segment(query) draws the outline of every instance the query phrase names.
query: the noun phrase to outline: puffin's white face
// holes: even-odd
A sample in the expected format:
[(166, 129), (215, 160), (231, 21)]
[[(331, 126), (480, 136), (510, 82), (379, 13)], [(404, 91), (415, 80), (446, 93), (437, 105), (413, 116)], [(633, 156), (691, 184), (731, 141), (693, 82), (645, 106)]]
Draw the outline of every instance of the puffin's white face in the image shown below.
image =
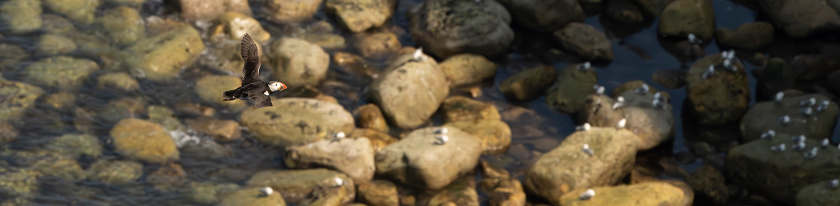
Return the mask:
[(271, 91), (272, 92), (285, 90), (287, 87), (286, 85), (280, 82), (276, 81), (271, 81), (273, 82), (269, 83), (269, 88)]

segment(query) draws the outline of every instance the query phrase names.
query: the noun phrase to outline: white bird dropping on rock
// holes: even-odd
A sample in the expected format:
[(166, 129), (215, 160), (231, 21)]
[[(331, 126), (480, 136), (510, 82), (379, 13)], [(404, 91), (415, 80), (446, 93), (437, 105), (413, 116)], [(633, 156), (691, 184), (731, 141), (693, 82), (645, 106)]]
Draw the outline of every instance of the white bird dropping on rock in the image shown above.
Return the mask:
[(343, 132), (340, 132), (336, 133), (334, 137), (339, 139), (347, 137), (345, 136), (347, 135)]
[(838, 187), (839, 185), (840, 187), (840, 180), (836, 179), (833, 179), (829, 181), (828, 185), (830, 189), (834, 189)]
[(623, 106), (624, 102), (624, 98), (622, 96), (618, 96), (616, 100), (618, 100), (612, 105), (612, 109), (614, 110), (619, 108)]
[(334, 187), (339, 187), (344, 185), (344, 180), (339, 177), (335, 177), (334, 180)]
[(812, 159), (816, 157), (818, 152), (818, 148), (817, 147), (813, 147), (810, 151), (804, 154), (803, 154), (805, 158), (810, 159)]
[(576, 130), (579, 131), (589, 131), (591, 129), (591, 125), (588, 123), (584, 123), (583, 125), (576, 127)]
[(262, 196), (268, 196), (272, 194), (273, 193), (273, 189), (270, 187), (263, 187), (258, 190), (261, 192)]
[(419, 61), (421, 61), (423, 57), (423, 54), (422, 47), (420, 47), (415, 51), (413, 56), (414, 60)]
[(830, 140), (828, 138), (824, 138), (821, 143), (821, 145), (824, 149), (825, 148), (830, 145)]
[(586, 70), (591, 68), (591, 63), (587, 61), (587, 62), (584, 63), (577, 66), (577, 69), (580, 70)]
[(445, 144), (448, 140), (448, 137), (445, 135), (441, 135), (436, 137), (436, 141), (435, 144), (437, 145), (441, 145)]
[(593, 156), (594, 155), (594, 151), (591, 149), (590, 148), (588, 144), (583, 144), (582, 149), (582, 151), (590, 156)]
[(771, 146), (771, 151), (780, 152), (785, 151), (785, 144), (783, 143), (779, 144), (781, 145)]
[(702, 79), (707, 79), (713, 75), (714, 73), (714, 65), (710, 65), (708, 69), (701, 74)]
[(603, 95), (605, 90), (605, 87), (599, 85), (595, 85), (594, 88), (596, 92), (596, 94), (601, 95)]
[(773, 130), (770, 130), (766, 131), (767, 132), (761, 134), (760, 138), (763, 139), (772, 139), (775, 135), (775, 131)]
[(780, 117), (780, 122), (784, 125), (786, 125), (790, 123), (790, 117), (787, 115), (783, 115), (785, 116)]
[(816, 110), (817, 112), (821, 112), (825, 110), (826, 110), (830, 103), (828, 100), (823, 100), (817, 108)]
[(777, 102), (781, 102), (781, 101), (784, 97), (784, 93), (782, 92), (778, 92), (775, 96), (774, 101)]
[(636, 89), (635, 92), (639, 94), (642, 94), (643, 95), (648, 93), (650, 89), (648, 85), (646, 84), (642, 84), (642, 86)]
[(621, 118), (623, 119), (619, 120), (616, 126), (617, 126), (617, 129), (623, 129), (626, 125), (627, 120), (625, 118)]
[(815, 98), (811, 97), (813, 98), (810, 98), (806, 100), (804, 100), (800, 102), (800, 106), (812, 106), (816, 104), (816, 102)]
[(689, 33), (687, 37), (689, 42), (693, 44), (702, 44), (702, 40), (698, 39), (695, 34), (691, 33)]
[(595, 191), (591, 189), (587, 189), (585, 192), (580, 195), (579, 199), (582, 200), (586, 200), (590, 199), (595, 196)]
[(434, 131), (435, 134), (446, 134), (448, 131), (449, 130), (445, 127), (441, 127), (443, 128), (440, 128)]

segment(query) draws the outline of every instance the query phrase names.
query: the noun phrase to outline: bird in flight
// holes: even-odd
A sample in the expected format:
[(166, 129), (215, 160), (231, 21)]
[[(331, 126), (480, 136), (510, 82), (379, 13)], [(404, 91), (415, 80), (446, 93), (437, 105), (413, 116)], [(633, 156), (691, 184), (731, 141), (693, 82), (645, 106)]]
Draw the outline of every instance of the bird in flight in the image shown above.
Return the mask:
[(224, 101), (231, 101), (236, 99), (253, 101), (255, 107), (259, 108), (272, 105), (269, 95), (275, 92), (287, 89), (287, 87), (284, 83), (277, 81), (263, 82), (259, 75), (260, 66), (261, 66), (257, 47), (252, 38), (246, 33), (241, 42), (241, 56), (245, 63), (242, 71), (243, 75), (241, 86), (233, 90), (226, 91), (223, 93)]

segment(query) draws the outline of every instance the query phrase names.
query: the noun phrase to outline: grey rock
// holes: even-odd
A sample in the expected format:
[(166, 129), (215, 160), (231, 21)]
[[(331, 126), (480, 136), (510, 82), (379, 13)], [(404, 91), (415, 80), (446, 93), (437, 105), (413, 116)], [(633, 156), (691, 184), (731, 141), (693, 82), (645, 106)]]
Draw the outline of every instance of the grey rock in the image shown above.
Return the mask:
[(661, 13), (665, 8), (667, 6), (672, 2), (675, 0), (634, 0), (645, 13), (646, 15), (653, 16), (659, 16)]
[[(223, 35), (225, 36), (221, 39), (232, 40), (238, 44), (238, 42), (246, 33), (253, 38), (254, 41), (259, 42), (267, 42), (271, 36), (268, 32), (264, 30), (260, 23), (255, 19), (246, 14), (234, 11), (229, 11), (222, 14), (218, 19), (220, 23), (217, 28), (211, 36), (218, 37), (217, 35)], [(238, 53), (240, 49), (234, 49), (234, 53)]]
[(371, 83), (369, 94), (372, 100), (379, 105), (385, 115), (392, 123), (401, 128), (414, 128), (419, 126), (426, 122), (438, 108), (445, 97), (449, 95), (449, 85), (443, 72), (439, 69), (439, 65), (434, 60), (427, 56), (422, 56), (421, 61), (415, 61), (411, 54), (405, 54), (398, 58)]
[(418, 200), (418, 205), (448, 205), (479, 206), (480, 204), (478, 197), (478, 194), (475, 189), (476, 185), (475, 178), (466, 176), (456, 180), (444, 188), (438, 191), (430, 192), (428, 199), (422, 199)]
[(241, 111), (247, 108), (250, 103), (247, 101), (236, 100), (232, 101), (223, 101), (222, 95), (224, 91), (226, 91), (237, 88), (241, 85), (241, 78), (236, 76), (216, 75), (209, 75), (200, 78), (195, 82), (194, 91), (202, 101), (216, 105), (218, 105), (235, 112)]
[(480, 2), (455, 0), (430, 0), (411, 8), (407, 14), (409, 20), (411, 35), (416, 43), (434, 56), (444, 59), (457, 54), (469, 53), (487, 56), (495, 56), (505, 53), (514, 36), (513, 30), (509, 27), (510, 15), (502, 5), (493, 0), (484, 0)]
[(781, 28), (788, 35), (795, 38), (804, 38), (809, 36), (816, 32), (840, 25), (840, 15), (838, 15), (836, 8), (832, 8), (830, 3), (835, 1), (817, 0), (791, 0), (789, 1), (758, 1), (761, 11), (767, 14), (777, 27)]
[[(647, 150), (655, 147), (671, 138), (674, 133), (674, 121), (672, 111), (672, 107), (665, 96), (660, 100), (660, 106), (653, 106), (654, 97), (654, 93), (640, 94), (630, 91), (626, 91), (620, 96), (625, 99), (624, 106), (614, 109), (612, 107), (616, 100), (600, 95), (591, 95), (586, 99), (587, 104), (584, 110), (580, 111), (580, 121), (585, 121), (594, 127), (615, 127), (620, 120), (625, 119), (625, 128), (636, 134), (638, 150)], [(600, 101), (600, 105), (596, 104)]]
[(739, 49), (756, 50), (764, 48), (772, 43), (774, 39), (774, 28), (772, 24), (765, 22), (753, 22), (751, 23), (747, 23), (740, 26), (734, 31), (727, 28), (720, 28), (715, 33), (715, 38), (721, 45)]
[(391, 55), (402, 47), (401, 42), (400, 44), (399, 39), (395, 33), (384, 31), (386, 32), (363, 33), (357, 34), (356, 41), (354, 46), (359, 52), (362, 56), (375, 59), (385, 57)]
[(359, 184), (370, 181), (373, 177), (375, 168), (374, 161), (374, 151), (368, 138), (339, 138), (331, 140), (322, 140), (304, 145), (299, 146), (287, 147), (284, 161), (286, 166), (293, 168), (302, 168), (325, 167), (340, 171), (351, 177), (355, 183)]
[(109, 73), (98, 76), (97, 79), (98, 84), (97, 85), (100, 89), (109, 88), (113, 88), (118, 89), (124, 91), (135, 91), (139, 89), (139, 82), (127, 73), (123, 72), (112, 72), (114, 73)]
[[(267, 170), (258, 172), (251, 177), (247, 182), (247, 186), (263, 187), (266, 186), (270, 187), (277, 193), (282, 194), (284, 200), (289, 204), (296, 204), (307, 205), (303, 202), (313, 201), (309, 198), (315, 197), (315, 202), (331, 202), (331, 205), (339, 205), (351, 202), (355, 196), (355, 187), (352, 178), (340, 172), (324, 169), (307, 169), (305, 170)], [(341, 184), (337, 184), (336, 179), (340, 179)]]
[(330, 56), (321, 47), (301, 39), (284, 37), (273, 42), (270, 49), (272, 51), (270, 55), (271, 64), (274, 69), (274, 78), (285, 83), (290, 87), (296, 87), (306, 85), (315, 85), (326, 78), (328, 67), (330, 63)]
[(54, 177), (66, 181), (73, 182), (82, 180), (86, 178), (87, 174), (78, 163), (73, 156), (67, 156), (60, 153), (38, 150), (40, 151), (15, 151), (8, 157), (8, 161), (16, 165), (33, 169), (44, 176)]
[(344, 28), (353, 32), (361, 32), (371, 28), (382, 26), (385, 22), (391, 18), (395, 11), (397, 2), (396, 0), (327, 0), (325, 6), (328, 12), (335, 17), (339, 24)]
[(555, 43), (563, 50), (587, 60), (592, 61), (609, 61), (614, 58), (614, 54), (612, 50), (612, 46), (604, 34), (592, 26), (581, 23), (574, 22), (569, 24), (564, 28), (553, 33)]
[[(756, 103), (747, 112), (741, 119), (740, 128), (743, 141), (747, 142), (760, 139), (761, 135), (769, 130), (774, 130), (775, 133), (783, 133), (795, 135), (804, 135), (808, 138), (816, 140), (832, 136), (840, 111), (837, 104), (821, 94), (810, 94), (794, 97), (786, 97), (780, 102), (769, 101)], [(801, 106), (801, 102), (810, 100), (813, 97), (815, 101), (815, 105), (811, 106)], [(824, 110), (817, 112), (817, 108), (826, 100), (829, 104)], [(791, 123), (785, 124), (779, 120), (785, 115), (788, 115)], [(811, 108), (813, 115), (807, 115), (802, 112), (807, 108)]]
[(304, 144), (318, 141), (339, 132), (350, 133), (355, 127), (354, 120), (351, 114), (338, 104), (314, 99), (304, 98), (284, 98), (272, 101), (274, 106), (270, 107), (254, 108), (244, 111), (240, 117), (242, 125), (249, 128), (251, 134), (255, 135), (258, 140), (266, 144), (278, 146), (287, 146)]
[(800, 206), (811, 206), (832, 205), (839, 204), (840, 200), (838, 194), (839, 190), (830, 187), (831, 181), (836, 180), (836, 178), (832, 179), (828, 179), (811, 184), (803, 188), (798, 191), (795, 197), (795, 205)]
[(353, 112), (356, 121), (360, 128), (367, 128), (377, 130), (386, 133), (389, 131), (389, 127), (379, 107), (375, 104), (370, 103), (359, 107), (355, 110)]

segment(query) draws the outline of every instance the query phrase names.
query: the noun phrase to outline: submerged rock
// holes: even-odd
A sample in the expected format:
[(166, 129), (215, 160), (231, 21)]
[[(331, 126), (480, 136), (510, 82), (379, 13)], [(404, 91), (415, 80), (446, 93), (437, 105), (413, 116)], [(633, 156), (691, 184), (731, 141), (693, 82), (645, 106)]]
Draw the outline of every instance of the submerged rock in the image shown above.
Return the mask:
[(40, 188), (37, 180), (43, 175), (40, 172), (30, 169), (6, 167), (2, 167), (0, 170), (0, 197), (30, 197), (34, 195), (33, 193), (38, 191)]
[[(265, 31), (258, 21), (248, 15), (234, 11), (228, 11), (221, 15), (218, 20), (221, 23), (215, 29), (213, 36), (225, 34), (228, 39), (238, 40), (244, 37), (246, 33), (253, 38), (254, 41), (259, 42), (265, 42), (269, 40), (271, 36), (269, 32)], [(237, 48), (236, 53), (240, 52)]]
[(445, 97), (449, 95), (449, 85), (443, 72), (439, 69), (439, 65), (432, 59), (427, 56), (422, 56), (420, 61), (415, 60), (411, 54), (406, 54), (401, 56), (392, 63), (390, 67), (384, 70), (371, 84), (371, 89), (369, 94), (372, 100), (378, 104), (387, 118), (398, 127), (403, 128), (414, 128), (421, 125), (431, 118), (432, 114), (436, 111)]
[[(201, 55), (198, 61), (199, 65), (221, 73), (233, 76), (242, 77), (242, 69), (244, 65), (244, 62), (241, 57), (240, 49), (240, 41), (233, 41), (225, 40), (212, 43), (207, 47), (206, 54)], [(257, 43), (258, 54), (262, 58), (264, 53), (264, 48), (261, 44)], [(262, 68), (261, 71), (265, 73), (266, 68)], [(264, 59), (262, 64), (268, 64)], [(211, 40), (219, 39), (220, 38), (211, 38)], [(227, 39), (227, 37), (222, 37), (221, 39)]]
[(101, 89), (110, 88), (114, 88), (126, 92), (139, 90), (139, 82), (127, 73), (123, 72), (113, 72), (111, 73), (104, 74), (97, 77), (97, 83), (98, 81), (97, 87)]
[(357, 34), (358, 36), (355, 45), (355, 47), (359, 52), (364, 57), (377, 59), (391, 55), (401, 48), (402, 46), (398, 39), (397, 35), (392, 32), (374, 32), (376, 33), (369, 34), (365, 33), (361, 34)]
[[(239, 185), (232, 183), (199, 182), (190, 182), (187, 187), (185, 196), (194, 202), (201, 204), (215, 204), (220, 202), (220, 199), (226, 199), (225, 196), (230, 193), (239, 190)], [(236, 201), (242, 197), (232, 196), (230, 197), (236, 197), (229, 201)], [(281, 194), (275, 193), (279, 196)]]
[(316, 12), (323, 0), (266, 0), (264, 9), (274, 21), (287, 22), (300, 22), (312, 18)]
[(836, 71), (840, 71), (838, 63), (840, 60), (840, 48), (836, 45), (827, 44), (829, 45), (823, 45), (817, 49), (819, 53), (815, 54), (800, 54), (794, 57), (790, 62), (791, 69), (793, 70), (793, 78), (802, 81), (814, 81), (823, 78)]
[(226, 91), (235, 89), (241, 86), (241, 78), (234, 76), (213, 75), (209, 75), (200, 78), (195, 82), (194, 89), (199, 98), (205, 102), (219, 105), (234, 111), (240, 111), (248, 107), (250, 103), (247, 101), (239, 100), (227, 101), (223, 101), (223, 93)]
[(557, 78), (557, 72), (553, 66), (546, 65), (542, 65), (537, 67), (522, 71), (509, 77), (500, 83), (499, 88), (506, 98), (518, 101), (531, 101), (545, 94), (547, 90), (554, 82)]
[(354, 111), (355, 122), (359, 125), (360, 128), (367, 128), (376, 130), (382, 132), (386, 133), (389, 131), (389, 127), (379, 107), (375, 104), (370, 103), (359, 107)]
[(88, 24), (92, 23), (95, 19), (95, 13), (97, 8), (102, 2), (98, 0), (43, 0), (44, 4), (44, 7), (49, 9), (55, 12), (63, 15), (67, 17), (72, 20), (79, 22), (83, 24)]
[(210, 136), (214, 138), (215, 140), (223, 142), (237, 140), (241, 138), (241, 130), (238, 121), (207, 118), (200, 118), (198, 119), (190, 120), (186, 120), (187, 125), (191, 128), (199, 132)]
[(238, 0), (179, 0), (179, 3), (181, 11), (181, 15), (184, 19), (191, 20), (213, 20), (217, 18), (227, 11), (232, 11), (251, 16), (251, 12), (252, 14), (248, 1)]
[(18, 133), (17, 129), (16, 129), (5, 121), (0, 121), (0, 145), (4, 145), (17, 139)]
[(434, 56), (444, 59), (457, 54), (469, 53), (487, 56), (494, 56), (504, 54), (508, 49), (508, 45), (512, 42), (514, 34), (509, 25), (511, 20), (510, 15), (502, 5), (493, 0), (485, 0), (480, 2), (455, 0), (430, 0), (410, 9), (407, 14), (409, 20), (411, 35), (416, 43)]
[(438, 191), (429, 192), (429, 196), (428, 199), (422, 199), (418, 201), (418, 205), (448, 205), (471, 206), (479, 206), (480, 204), (478, 197), (478, 194), (475, 189), (475, 181), (473, 177), (466, 176), (456, 180), (444, 188)]
[[(740, 61), (736, 58), (731, 62), (732, 66), (736, 71), (729, 70), (723, 65), (724, 59), (718, 54), (703, 58), (699, 60), (692, 65), (686, 77), (687, 83), (686, 91), (690, 102), (689, 106), (691, 110), (697, 114), (697, 122), (703, 125), (713, 125), (736, 121), (747, 111), (750, 99), (750, 90), (747, 73)], [(714, 72), (708, 72), (710, 66), (714, 66)]]
[(123, 45), (130, 44), (140, 39), (145, 37), (145, 23), (137, 10), (123, 6), (112, 9), (106, 10), (103, 17), (101, 17), (102, 24), (107, 31), (113, 42)]
[(176, 147), (175, 142), (167, 132), (159, 125), (148, 121), (137, 119), (124, 119), (115, 125), (110, 132), (116, 152), (124, 156), (155, 164), (162, 164), (173, 161), (179, 160), (179, 153)]
[(795, 205), (800, 206), (814, 206), (831, 205), (835, 205), (840, 204), (840, 189), (830, 187), (832, 181), (837, 180), (836, 178), (834, 179), (829, 179), (811, 184), (803, 188), (797, 192), (795, 199)]
[[(681, 205), (687, 202), (693, 202), (692, 200), (688, 200), (682, 189), (666, 182), (647, 182), (637, 184), (616, 186), (585, 188), (576, 189), (561, 196), (559, 203), (560, 205), (589, 206), (605, 205), (624, 206), (661, 205)], [(579, 197), (588, 189), (594, 190), (596, 195), (589, 199), (583, 200)]]
[(501, 120), (501, 117), (497, 109), (493, 104), (487, 103), (461, 96), (454, 96), (452, 97), (446, 98), (441, 107), (444, 114), (444, 122), (470, 121), (487, 120)]
[(46, 144), (45, 149), (59, 153), (70, 157), (77, 158), (82, 156), (86, 156), (96, 158), (102, 154), (103, 146), (99, 139), (94, 136), (87, 134), (66, 134), (51, 140)]
[[(840, 162), (836, 161), (840, 151), (835, 146), (821, 147), (819, 140), (805, 139), (803, 149), (795, 149), (791, 140), (792, 135), (777, 133), (774, 138), (767, 140), (756, 140), (731, 149), (727, 153), (725, 164), (725, 171), (734, 181), (743, 185), (751, 190), (775, 201), (787, 204), (794, 204), (796, 193), (806, 186), (825, 180), (836, 178), (840, 175)], [(786, 145), (785, 151), (774, 151), (770, 148), (782, 144)], [(818, 152), (811, 158), (805, 156), (816, 148)]]
[(494, 63), (482, 56), (473, 54), (458, 54), (448, 58), (439, 64), (442, 71), (450, 83), (450, 87), (454, 87), (464, 85), (478, 83), (484, 80), (492, 77), (496, 74), (497, 64)]
[(57, 57), (50, 57), (31, 64), (24, 69), (24, 79), (27, 81), (45, 85), (62, 89), (67, 89), (71, 90), (82, 85), (87, 78), (89, 74), (99, 69), (99, 66), (93, 61), (86, 59), (82, 59), (65, 56), (59, 56)]
[(583, 22), (585, 17), (584, 12), (580, 4), (577, 0), (550, 0), (546, 1), (542, 0), (499, 0), (499, 2), (505, 6), (509, 10), (517, 24), (522, 25), (531, 30), (543, 32), (548, 32), (555, 31), (564, 27), (572, 22)]
[(45, 92), (39, 87), (22, 82), (0, 79), (0, 96), (12, 96), (16, 98), (4, 98), (0, 99), (0, 120), (5, 121), (9, 121), (17, 123), (23, 116), (26, 110), (34, 106), (36, 99), (45, 94)]
[(287, 146), (305, 144), (315, 142), (340, 132), (349, 133), (355, 128), (354, 120), (351, 114), (345, 110), (342, 106), (335, 103), (306, 98), (283, 98), (278, 100), (272, 100), (274, 106), (251, 109), (245, 111), (240, 115), (241, 124), (249, 128), (251, 133), (256, 136), (257, 139), (266, 144), (277, 146)]
[[(611, 127), (593, 127), (588, 131), (580, 131), (573, 133), (564, 140), (560, 146), (541, 156), (527, 172), (524, 183), (528, 190), (546, 199), (554, 205), (559, 205), (564, 202), (564, 195), (577, 190), (584, 190), (592, 187), (607, 186), (617, 183), (623, 176), (629, 173), (635, 160), (637, 143), (635, 135), (627, 130), (617, 130)], [(594, 155), (589, 155), (583, 151), (583, 144), (588, 144)], [(580, 192), (572, 195), (579, 196)]]
[(480, 188), (486, 193), (489, 198), (489, 205), (498, 206), (504, 205), (515, 206), (526, 206), (526, 195), (520, 182), (515, 178), (511, 177), (509, 173), (503, 168), (496, 167), (490, 164), (486, 161), (481, 161), (482, 177), (480, 183)]
[(353, 32), (361, 32), (371, 28), (382, 26), (385, 22), (391, 18), (396, 8), (397, 0), (327, 0), (325, 6), (328, 12), (335, 17), (338, 23), (343, 27)]
[(693, 34), (701, 40), (706, 41), (714, 37), (715, 17), (713, 7), (711, 0), (675, 0), (667, 5), (661, 13), (659, 18), (658, 31), (659, 35), (681, 38), (686, 38), (689, 34)]
[[(400, 183), (435, 190), (443, 188), (463, 174), (473, 169), (477, 164), (482, 150), (480, 141), (474, 137), (456, 128), (448, 127), (428, 127), (413, 131), (400, 141), (388, 146), (376, 154), (376, 174), (388, 177)], [(448, 132), (445, 134), (447, 140), (438, 140), (435, 130), (447, 128)]]
[(340, 172), (324, 169), (309, 169), (305, 170), (268, 170), (257, 172), (247, 181), (247, 185), (260, 187), (267, 186), (272, 188), (274, 192), (282, 194), (283, 198), (287, 203), (296, 205), (307, 199), (314, 197), (318, 200), (332, 200), (333, 205), (341, 205), (352, 201), (355, 196), (355, 188), (353, 180), (346, 175)]
[(669, 69), (664, 70), (659, 70), (655, 72), (652, 76), (652, 80), (656, 83), (666, 88), (671, 89), (677, 89), (682, 87), (686, 85), (686, 77), (687, 71), (683, 70)]
[(127, 59), (125, 60), (129, 67), (129, 70), (141, 77), (156, 81), (161, 81), (169, 79), (176, 78), (182, 69), (193, 62), (206, 49), (197, 30), (190, 26), (179, 26), (164, 33), (137, 41), (131, 46), (124, 51)]
[(330, 61), (329, 55), (320, 47), (311, 43), (301, 39), (284, 37), (273, 42), (270, 49), (272, 51), (270, 55), (274, 78), (285, 83), (290, 87), (296, 87), (306, 85), (315, 85), (325, 79)]
[(13, 164), (26, 167), (38, 171), (44, 176), (54, 177), (66, 181), (73, 182), (85, 179), (87, 174), (73, 157), (54, 152), (39, 150), (41, 151), (15, 151), (8, 157), (8, 161)]
[[(826, 96), (819, 94), (809, 94), (800, 96), (783, 98), (781, 102), (760, 102), (753, 105), (745, 115), (741, 119), (740, 127), (743, 141), (747, 142), (760, 139), (761, 135), (769, 130), (774, 130), (775, 133), (783, 133), (795, 135), (803, 135), (807, 138), (818, 140), (832, 135), (840, 113), (840, 109), (836, 103), (830, 100)], [(813, 97), (815, 105), (807, 106), (802, 105), (803, 102), (809, 102)], [(789, 123), (784, 123), (781, 119), (788, 115)], [(804, 110), (811, 110), (811, 115), (806, 114)], [(818, 109), (824, 104), (826, 104), (822, 110)]]
[(730, 188), (726, 184), (723, 174), (713, 167), (712, 165), (705, 164), (690, 175), (687, 179), (687, 183), (690, 184), (693, 190), (712, 199), (715, 204), (724, 204), (730, 198)]
[(757, 50), (765, 47), (769, 45), (773, 42), (775, 30), (772, 24), (765, 22), (753, 22), (751, 23), (747, 23), (740, 26), (734, 31), (727, 28), (720, 28), (715, 33), (715, 38), (721, 45), (738, 49)]
[(564, 27), (564, 28), (553, 33), (555, 43), (563, 50), (589, 61), (610, 61), (614, 58), (614, 54), (612, 50), (612, 45), (603, 33), (592, 26), (581, 23), (573, 22)]
[(575, 113), (584, 108), (586, 99), (589, 94), (593, 94), (595, 91), (594, 87), (597, 83), (597, 74), (593, 68), (584, 69), (582, 70), (577, 68), (583, 65), (581, 64), (567, 66), (567, 67), (560, 71), (556, 81), (547, 91), (548, 95), (547, 94), (546, 102), (551, 108), (564, 113)]
[(353, 178), (355, 183), (360, 184), (369, 181), (373, 178), (375, 169), (374, 160), (374, 151), (368, 138), (337, 138), (332, 140), (322, 140), (304, 145), (299, 146), (287, 147), (284, 161), (286, 166), (293, 168), (302, 168), (325, 167), (337, 170), (342, 172)]
[(788, 35), (795, 38), (804, 38), (821, 31), (830, 30), (836, 31), (836, 27), (840, 26), (840, 16), (837, 11), (836, 7), (826, 6), (833, 1), (819, 0), (791, 0), (789, 1), (758, 1), (761, 11), (767, 14), (772, 21)]
[(224, 195), (218, 205), (221, 206), (286, 206), (286, 204), (281, 193), (274, 192), (267, 195), (262, 192), (262, 187), (250, 187), (246, 188), (243, 188)]
[(667, 6), (672, 2), (675, 0), (634, 0), (635, 3), (638, 4), (641, 9), (646, 15), (651, 16), (659, 16), (661, 13), (665, 8)]
[(23, 34), (32, 32), (42, 27), (43, 23), (41, 16), (39, 16), (43, 13), (41, 0), (10, 0), (0, 4), (0, 19), (6, 28), (0, 29), (1, 30), (7, 30), (14, 34)]
[(69, 38), (60, 35), (50, 34), (43, 34), (39, 39), (37, 44), (38, 48), (35, 52), (36, 55), (46, 55), (44, 56), (69, 53), (73, 51), (77, 48), (76, 44)]
[(140, 163), (132, 161), (114, 160), (116, 161), (102, 160), (98, 160), (92, 164), (88, 170), (90, 174), (88, 179), (105, 183), (111, 185), (129, 185), (133, 183), (141, 177), (143, 173), (143, 165)]

